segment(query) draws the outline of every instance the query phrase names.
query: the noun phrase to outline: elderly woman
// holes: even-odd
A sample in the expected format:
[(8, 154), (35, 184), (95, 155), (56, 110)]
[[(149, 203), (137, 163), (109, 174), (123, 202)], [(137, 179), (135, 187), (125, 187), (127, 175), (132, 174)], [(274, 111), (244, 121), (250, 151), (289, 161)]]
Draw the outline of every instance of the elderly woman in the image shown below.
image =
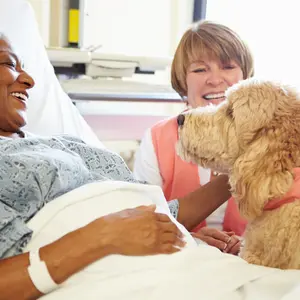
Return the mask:
[[(108, 180), (137, 182), (121, 158), (117, 155), (106, 150), (89, 147), (77, 138), (64, 136), (48, 137), (38, 137), (22, 131), (22, 127), (26, 124), (26, 107), (29, 101), (27, 91), (34, 86), (34, 81), (23, 69), (17, 56), (6, 38), (1, 35), (0, 43), (0, 170), (0, 299), (27, 299), (37, 298), (51, 289), (51, 285), (59, 284), (89, 264), (111, 254), (134, 255), (149, 255), (161, 253), (174, 253), (184, 246), (181, 232), (166, 214), (155, 213), (155, 206), (144, 206), (115, 213), (99, 218), (51, 243), (39, 249), (36, 255), (44, 264), (40, 269), (41, 279), (38, 272), (30, 271), (29, 254), (22, 251), (29, 242), (33, 232), (25, 225), (46, 203), (74, 189), (90, 182)], [(204, 218), (225, 201), (228, 197), (229, 191), (224, 197), (224, 191), (228, 191), (227, 176), (220, 176), (203, 189), (203, 199), (209, 197), (212, 201), (205, 205), (200, 213)], [(222, 187), (221, 192), (216, 191), (215, 185)]]

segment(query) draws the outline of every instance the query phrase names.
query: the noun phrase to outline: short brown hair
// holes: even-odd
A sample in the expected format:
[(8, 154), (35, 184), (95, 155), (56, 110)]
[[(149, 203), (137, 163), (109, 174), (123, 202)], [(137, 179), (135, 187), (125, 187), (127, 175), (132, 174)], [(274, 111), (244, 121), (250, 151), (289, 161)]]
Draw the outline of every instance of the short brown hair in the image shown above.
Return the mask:
[(181, 39), (176, 51), (172, 64), (171, 73), (171, 80), (172, 86), (181, 97), (187, 96), (187, 91), (186, 78), (187, 70), (191, 63), (196, 61), (204, 57), (220, 60), (224, 64), (228, 63), (231, 59), (239, 65), (242, 70), (244, 79), (251, 77), (254, 75), (253, 57), (248, 47), (234, 31), (223, 25), (209, 21), (203, 21), (196, 23), (189, 29), (185, 33)]

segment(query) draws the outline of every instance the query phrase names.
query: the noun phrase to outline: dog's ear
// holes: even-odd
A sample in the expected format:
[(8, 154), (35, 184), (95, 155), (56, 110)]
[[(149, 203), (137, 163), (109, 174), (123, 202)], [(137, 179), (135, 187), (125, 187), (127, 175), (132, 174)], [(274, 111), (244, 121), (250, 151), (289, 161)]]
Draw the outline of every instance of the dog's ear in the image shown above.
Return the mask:
[(258, 83), (260, 82), (251, 81), (243, 84), (229, 96), (229, 103), (232, 108), (233, 119), (241, 154), (235, 162), (232, 172), (231, 184), (233, 188), (233, 193), (238, 203), (241, 212), (246, 218), (251, 219), (260, 216), (267, 201), (274, 198), (280, 197), (287, 193), (293, 182), (293, 167), (300, 167), (300, 103), (295, 93), (272, 83), (268, 82)]
[(255, 137), (257, 131), (265, 127), (273, 118), (279, 98), (284, 91), (280, 91), (280, 87), (276, 87), (275, 85), (268, 82), (262, 83), (254, 79), (251, 80), (242, 82), (230, 91), (228, 97), (232, 110), (237, 136), (241, 147), (246, 147)]
[[(284, 153), (270, 153), (261, 154), (257, 147), (263, 146), (263, 140), (258, 143), (254, 143), (249, 147), (248, 151), (238, 158), (235, 164), (231, 178), (230, 183), (233, 188), (233, 195), (237, 201), (240, 212), (246, 219), (251, 220), (261, 215), (268, 200), (280, 197), (286, 194), (292, 185), (294, 179), (291, 165), (289, 161), (284, 162)], [(281, 163), (280, 156), (281, 154), (283, 160)], [(274, 159), (276, 156), (278, 160)]]

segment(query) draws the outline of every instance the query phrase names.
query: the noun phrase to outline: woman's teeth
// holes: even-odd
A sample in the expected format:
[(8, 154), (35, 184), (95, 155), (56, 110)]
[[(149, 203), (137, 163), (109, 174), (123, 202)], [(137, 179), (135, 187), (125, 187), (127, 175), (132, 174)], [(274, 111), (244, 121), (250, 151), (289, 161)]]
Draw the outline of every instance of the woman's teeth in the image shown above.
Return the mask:
[(209, 94), (202, 97), (207, 100), (210, 100), (222, 98), (226, 95), (223, 93), (219, 93), (215, 94)]
[(26, 101), (27, 101), (27, 96), (21, 93), (20, 93), (15, 92), (11, 93), (11, 95), (21, 100)]

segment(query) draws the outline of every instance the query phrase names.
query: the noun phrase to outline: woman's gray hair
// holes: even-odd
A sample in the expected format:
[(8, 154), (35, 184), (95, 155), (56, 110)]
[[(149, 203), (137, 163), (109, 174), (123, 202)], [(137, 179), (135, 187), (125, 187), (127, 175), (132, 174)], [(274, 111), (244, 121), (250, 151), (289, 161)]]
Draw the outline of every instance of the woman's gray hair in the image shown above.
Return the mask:
[(4, 41), (8, 44), (10, 49), (13, 50), (12, 45), (11, 47), (11, 43), (9, 39), (4, 33), (0, 32), (0, 40)]
[(9, 38), (4, 34), (5, 33), (0, 32), (0, 40), (2, 40), (6, 41), (10, 44)]

